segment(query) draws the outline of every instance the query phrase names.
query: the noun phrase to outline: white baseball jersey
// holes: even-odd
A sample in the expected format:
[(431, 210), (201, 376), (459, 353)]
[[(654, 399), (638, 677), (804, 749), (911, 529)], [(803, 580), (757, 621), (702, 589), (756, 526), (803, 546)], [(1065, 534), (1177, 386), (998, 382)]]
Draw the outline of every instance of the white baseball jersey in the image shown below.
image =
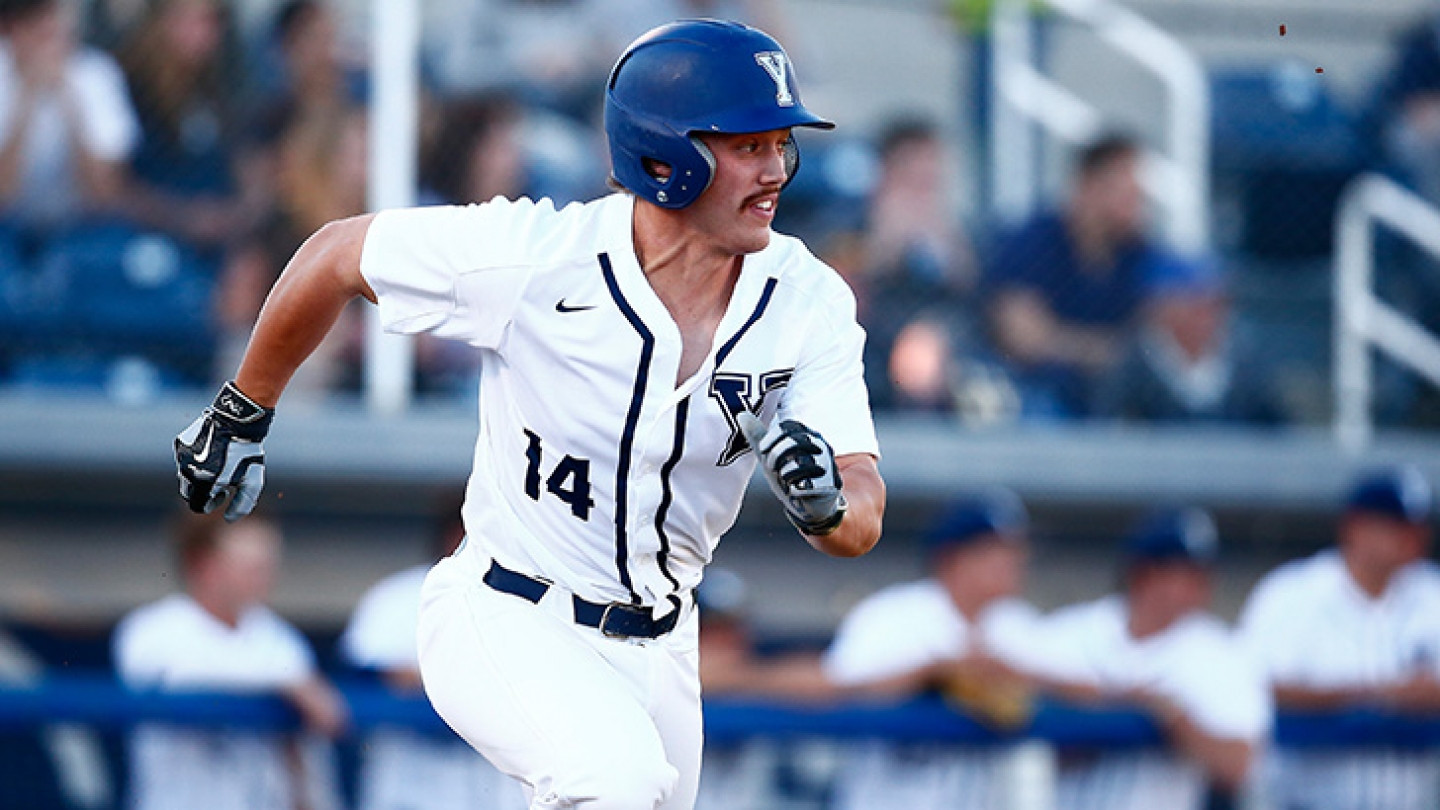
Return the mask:
[[(1068, 677), (1112, 691), (1146, 690), (1171, 700), (1208, 734), (1261, 744), (1270, 730), (1273, 712), (1266, 683), (1230, 629), (1214, 616), (1195, 612), (1153, 636), (1138, 641), (1129, 634), (1127, 604), (1122, 597), (1112, 596), (1057, 611), (1046, 621), (1051, 643), (1060, 649)], [(1058, 810), (1196, 810), (1203, 807), (1208, 783), (1201, 767), (1166, 749), (1071, 755), (1062, 757), (1057, 792)]]
[[(386, 329), (465, 340), (481, 352), (479, 431), (463, 514), (468, 541), (429, 574), (422, 592), (420, 655), (426, 693), (451, 727), (502, 770), (523, 782), (536, 808), (566, 807), (573, 802), (689, 810), (696, 796), (702, 740), (696, 623), (690, 594), (720, 537), (733, 523), (756, 462), (736, 422), (747, 409), (765, 421), (794, 417), (823, 435), (837, 454), (878, 453), (861, 366), (863, 339), (849, 287), (795, 239), (774, 233), (764, 250), (747, 255), (705, 362), (687, 379), (677, 381), (683, 345), (678, 327), (639, 264), (633, 248), (633, 198), (619, 194), (556, 211), (550, 202), (494, 200), (481, 205), (386, 211), (372, 219), (362, 252), (361, 271), (375, 293)], [(655, 639), (615, 639), (575, 623), (571, 594), (592, 603), (620, 602), (680, 612), (674, 630)], [(482, 585), (490, 563), (551, 583), (538, 603)]]
[(765, 250), (748, 255), (708, 357), (697, 373), (676, 385), (682, 346), (678, 328), (638, 264), (632, 241), (633, 197), (618, 194), (555, 211), (550, 201), (496, 199), (480, 205), (386, 211), (374, 218), (363, 248), (361, 271), (377, 295), (382, 322), (389, 331), (433, 334), (467, 341), (483, 351), (479, 436), (463, 514), (469, 540), (456, 556), (474, 564), (478, 580), (487, 554), (514, 571), (547, 577), (588, 601), (658, 605), (695, 587), (719, 537), (733, 524), (755, 461), (735, 422), (741, 410), (800, 420), (823, 436), (837, 454), (878, 453), (860, 361), (864, 333), (855, 320), (854, 296), (841, 278), (792, 238), (776, 233)]
[[(1242, 636), (1273, 683), (1322, 688), (1369, 686), (1396, 682), (1424, 672), (1440, 678), (1440, 579), (1431, 563), (1418, 563), (1397, 574), (1381, 597), (1373, 600), (1356, 585), (1338, 552), (1329, 550), (1281, 566), (1258, 582), (1241, 615)], [(1317, 810), (1416, 810), (1440, 807), (1440, 757), (1433, 752), (1372, 750), (1308, 751), (1277, 749), (1268, 765), (1268, 789), (1277, 806)]]
[[(131, 688), (182, 691), (264, 692), (303, 682), (315, 674), (313, 655), (301, 634), (264, 605), (246, 609), (235, 628), (218, 620), (185, 594), (175, 594), (132, 611), (118, 624), (113, 642), (116, 667), (123, 682)], [(214, 731), (156, 725), (137, 727), (130, 744), (132, 806), (138, 810), (268, 810), (292, 805), (292, 786), (281, 735), (233, 730)], [(336, 806), (332, 773), (328, 780), (305, 786), (316, 810)], [(321, 757), (313, 756), (306, 773), (313, 775)]]
[[(1044, 653), (1037, 611), (1019, 599), (1004, 599), (988, 605), (974, 625), (960, 612), (939, 581), (928, 579), (886, 587), (863, 601), (843, 620), (823, 660), (826, 675), (836, 683), (852, 686), (895, 677), (939, 661), (959, 658), (979, 647), (1023, 671), (1042, 665)], [(1009, 750), (998, 747), (963, 747), (941, 744), (899, 744), (876, 741), (854, 745), (837, 777), (834, 806), (840, 810), (901, 806), (910, 810), (982, 810), (1007, 806), (1007, 798), (999, 774)]]
[[(362, 748), (362, 769), (358, 779), (358, 810), (521, 810), (527, 805), (518, 786), (458, 739), (437, 737), (406, 729), (378, 729), (367, 737)], [(359, 668), (379, 671), (418, 670), (417, 628), (421, 587), (430, 566), (419, 566), (390, 575), (373, 586), (358, 603), (340, 640), (340, 648), (348, 663)]]

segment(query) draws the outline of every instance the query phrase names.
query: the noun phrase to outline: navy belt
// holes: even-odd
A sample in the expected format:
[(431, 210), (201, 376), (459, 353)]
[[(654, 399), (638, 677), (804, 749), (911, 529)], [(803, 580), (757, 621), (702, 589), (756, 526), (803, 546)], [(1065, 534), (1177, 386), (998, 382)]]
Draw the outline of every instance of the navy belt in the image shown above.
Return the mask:
[[(673, 596), (669, 597), (675, 608), (659, 619), (654, 618), (651, 608), (619, 602), (599, 604), (572, 595), (574, 618), (577, 623), (600, 630), (606, 636), (619, 638), (624, 637), (656, 638), (669, 632), (676, 626), (680, 612), (680, 600)], [(550, 582), (508, 569), (493, 560), (483, 579), (484, 583), (498, 591), (522, 598), (532, 603), (538, 603), (551, 587)]]

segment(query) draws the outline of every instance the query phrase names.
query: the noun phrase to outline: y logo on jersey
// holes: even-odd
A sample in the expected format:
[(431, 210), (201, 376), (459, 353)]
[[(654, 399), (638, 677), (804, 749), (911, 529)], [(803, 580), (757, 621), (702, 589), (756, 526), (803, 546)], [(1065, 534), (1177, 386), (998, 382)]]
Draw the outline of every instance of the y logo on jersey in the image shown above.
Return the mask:
[(776, 85), (776, 102), (779, 107), (794, 107), (795, 101), (789, 86), (786, 55), (780, 51), (767, 51), (755, 53), (755, 60), (769, 75)]
[[(719, 405), (730, 429), (730, 435), (716, 466), (727, 466), (751, 450), (740, 429), (737, 417), (744, 410), (758, 415), (768, 394), (786, 386), (793, 375), (793, 368), (771, 371), (758, 375), (758, 386), (755, 375), (730, 372), (716, 372), (712, 377), (708, 393)], [(758, 395), (752, 403), (752, 393), (758, 391)]]

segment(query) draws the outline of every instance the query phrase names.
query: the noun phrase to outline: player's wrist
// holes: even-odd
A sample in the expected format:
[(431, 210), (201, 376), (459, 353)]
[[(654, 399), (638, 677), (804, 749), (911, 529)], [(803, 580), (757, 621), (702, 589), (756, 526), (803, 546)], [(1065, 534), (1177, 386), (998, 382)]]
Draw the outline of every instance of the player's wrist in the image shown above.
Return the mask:
[(274, 409), (263, 406), (246, 395), (232, 380), (224, 384), (207, 410), (215, 419), (223, 424), (236, 438), (257, 442), (262, 441), (267, 435), (275, 413)]
[(848, 503), (842, 492), (836, 499), (834, 512), (827, 516), (816, 518), (809, 518), (796, 514), (788, 509), (784, 511), (786, 516), (795, 527), (804, 534), (815, 537), (822, 537), (832, 534), (842, 523), (848, 507)]

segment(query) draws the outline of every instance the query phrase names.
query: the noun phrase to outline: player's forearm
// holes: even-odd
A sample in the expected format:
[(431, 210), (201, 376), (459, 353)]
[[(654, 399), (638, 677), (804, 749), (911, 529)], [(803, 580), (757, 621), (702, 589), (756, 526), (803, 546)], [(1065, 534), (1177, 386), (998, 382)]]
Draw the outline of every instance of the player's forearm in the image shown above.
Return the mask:
[(843, 481), (843, 490), (848, 506), (842, 522), (831, 533), (821, 536), (806, 535), (807, 541), (818, 550), (835, 557), (855, 557), (865, 554), (875, 546), (881, 534), (886, 495), (885, 487), (874, 458), (866, 453), (839, 457), (836, 462)]
[(1353, 687), (1314, 687), (1286, 684), (1277, 684), (1272, 691), (1278, 708), (1305, 711), (1321, 711), (1348, 707), (1367, 702), (1375, 702), (1377, 695), (1373, 688), (1359, 686)]
[(306, 241), (293, 257), (265, 301), (236, 378), (238, 389), (260, 404), (273, 408), (288, 381), (302, 362), (312, 354), (334, 325), (346, 305), (357, 296), (362, 295), (373, 302), (376, 297), (360, 273), (361, 248), (372, 216), (366, 215), (328, 224)]

